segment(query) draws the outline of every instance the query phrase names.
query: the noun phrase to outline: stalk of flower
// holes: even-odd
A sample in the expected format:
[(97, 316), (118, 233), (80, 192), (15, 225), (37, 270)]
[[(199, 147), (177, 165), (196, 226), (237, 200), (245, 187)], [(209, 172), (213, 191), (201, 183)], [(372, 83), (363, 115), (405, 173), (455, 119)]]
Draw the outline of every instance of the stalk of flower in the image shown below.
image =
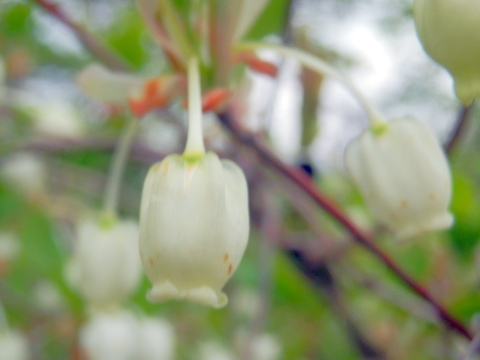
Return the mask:
[(432, 59), (447, 69), (454, 78), (456, 95), (463, 104), (467, 105), (480, 95), (480, 3), (476, 0), (415, 0), (414, 5), (414, 17), (417, 34), (425, 50)]
[(351, 81), (332, 66), (323, 60), (313, 55), (301, 50), (295, 48), (269, 43), (240, 43), (235, 46), (238, 53), (257, 51), (257, 50), (266, 49), (274, 51), (284, 56), (295, 59), (302, 65), (322, 75), (330, 77), (338, 81), (344, 85), (359, 102), (367, 114), (369, 121), (373, 124), (380, 124), (384, 122), (383, 118), (379, 113), (365, 97), (362, 93)]
[(227, 297), (221, 290), (238, 266), (243, 255), (247, 243), (249, 230), (248, 199), (246, 179), (240, 168), (229, 160), (219, 160), (217, 155), (211, 152), (206, 153), (203, 142), (200, 81), (197, 61), (193, 59), (189, 62), (188, 85), (189, 125), (187, 143), (183, 155), (173, 154), (152, 166), (146, 178), (142, 196), (140, 220), (140, 252), (144, 269), (153, 285), (147, 296), (150, 301), (159, 302), (171, 299), (184, 299), (219, 308), (227, 304)]
[[(78, 291), (87, 301), (90, 306), (99, 309), (104, 309), (117, 306), (129, 296), (137, 287), (141, 274), (141, 265), (137, 250), (138, 246), (138, 226), (135, 221), (118, 219), (117, 215), (118, 201), (120, 193), (120, 186), (131, 145), (137, 130), (137, 121), (130, 119), (116, 147), (107, 179), (104, 202), (104, 208), (101, 214), (93, 217), (80, 219), (77, 224), (74, 254), (67, 267), (67, 278), (72, 287)], [(131, 92), (143, 82), (132, 76), (128, 76), (111, 72), (97, 66), (85, 70), (80, 77), (80, 83), (90, 94), (102, 96), (103, 92), (90, 85), (90, 81), (96, 82), (104, 91), (110, 86), (119, 85), (115, 95), (105, 95), (109, 97), (103, 100), (127, 103), (126, 96), (130, 96)]]

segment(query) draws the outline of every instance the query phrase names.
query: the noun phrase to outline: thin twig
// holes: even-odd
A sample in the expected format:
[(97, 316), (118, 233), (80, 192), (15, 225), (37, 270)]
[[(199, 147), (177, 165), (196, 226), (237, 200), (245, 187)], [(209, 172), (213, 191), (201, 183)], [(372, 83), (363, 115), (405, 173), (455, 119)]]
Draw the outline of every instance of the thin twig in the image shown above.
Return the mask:
[(456, 146), (466, 124), (473, 107), (471, 104), (470, 106), (461, 108), (458, 113), (456, 121), (450, 137), (445, 146), (445, 151), (449, 154), (451, 153), (453, 148)]
[(234, 121), (233, 116), (228, 112), (218, 115), (221, 121), (240, 142), (254, 150), (259, 157), (267, 164), (281, 174), (293, 182), (319, 206), (329, 214), (349, 232), (352, 236), (353, 240), (364, 247), (373, 255), (386, 265), (398, 278), (412, 289), (417, 294), (431, 304), (438, 314), (443, 323), (468, 339), (472, 340), (472, 336), (465, 326), (451, 314), (445, 307), (432, 297), (424, 287), (419, 284), (394, 262), (395, 261), (379, 248), (370, 237), (358, 228), (340, 209), (334, 202), (321, 192), (317, 188), (310, 178), (300, 170), (290, 167), (277, 157), (263, 141), (254, 134), (242, 127), (238, 122)]
[(130, 70), (130, 67), (121, 59), (110, 51), (106, 49), (106, 47), (98, 42), (96, 38), (85, 29), (74, 21), (56, 4), (48, 0), (31, 0), (44, 9), (72, 30), (88, 51), (89, 51), (101, 61), (113, 70), (126, 71)]

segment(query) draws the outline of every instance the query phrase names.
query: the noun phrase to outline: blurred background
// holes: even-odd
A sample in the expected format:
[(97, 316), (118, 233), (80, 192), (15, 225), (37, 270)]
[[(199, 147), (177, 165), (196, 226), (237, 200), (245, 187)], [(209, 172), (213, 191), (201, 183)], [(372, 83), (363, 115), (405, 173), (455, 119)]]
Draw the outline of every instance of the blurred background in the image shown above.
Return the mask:
[[(460, 359), (470, 344), (443, 326), (430, 306), (415, 295), (370, 254), (351, 241), (350, 235), (287, 181), (265, 165), (252, 151), (231, 137), (213, 115), (205, 118), (206, 147), (238, 162), (246, 172), (250, 186), (252, 230), (245, 258), (225, 289), (231, 303), (221, 311), (183, 302), (149, 303), (144, 297), (150, 285), (145, 277), (125, 306), (125, 311), (160, 320), (170, 329), (164, 339), (154, 338), (172, 351), (160, 359), (258, 360), (361, 359)], [(77, 338), (89, 315), (85, 300), (66, 283), (65, 268), (75, 243), (75, 224), (82, 215), (100, 210), (114, 146), (129, 121), (125, 110), (88, 97), (77, 85), (76, 77), (88, 65), (98, 61), (80, 42), (73, 31), (33, 0), (0, 0), (0, 306), (0, 330), (19, 333), (28, 349), (28, 359), (88, 359)], [(279, 68), (276, 78), (247, 69), (237, 95), (245, 128), (263, 135), (283, 162), (307, 171), (321, 190), (338, 203), (357, 225), (375, 234), (376, 242), (404, 269), (465, 324), (474, 328), (480, 308), (479, 280), (480, 252), (477, 245), (480, 234), (478, 106), (473, 108), (449, 156), (454, 180), (454, 196), (451, 208), (456, 223), (449, 231), (430, 233), (400, 243), (375, 222), (344, 170), (343, 155), (347, 143), (368, 126), (366, 117), (354, 98), (340, 84), (303, 69), (297, 63), (264, 49), (259, 55)], [(247, 40), (284, 41), (321, 57), (341, 69), (388, 120), (411, 115), (429, 125), (445, 145), (451, 140), (459, 109), (448, 74), (429, 59), (416, 38), (409, 0), (272, 0), (247, 35)], [(61, 10), (120, 58), (137, 76), (155, 77), (169, 69), (165, 57), (148, 32), (133, 0), (56, 0)], [(174, 104), (169, 111), (153, 110), (141, 120), (131, 151), (121, 190), (119, 212), (122, 217), (137, 220), (143, 182), (149, 166), (170, 153), (182, 152), (186, 136), (186, 117), (180, 104)]]

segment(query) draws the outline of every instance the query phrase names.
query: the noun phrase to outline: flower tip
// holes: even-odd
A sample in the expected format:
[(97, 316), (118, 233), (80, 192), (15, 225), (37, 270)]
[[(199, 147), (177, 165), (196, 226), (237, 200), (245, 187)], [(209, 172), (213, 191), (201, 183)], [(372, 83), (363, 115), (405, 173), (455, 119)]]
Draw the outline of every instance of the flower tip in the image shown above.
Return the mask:
[(207, 286), (203, 286), (182, 291), (169, 281), (156, 283), (147, 294), (147, 299), (152, 302), (156, 303), (163, 302), (173, 299), (180, 300), (186, 300), (220, 309), (228, 303), (228, 299), (224, 292), (218, 292)]
[(414, 225), (409, 225), (398, 229), (395, 233), (396, 237), (400, 239), (405, 239), (413, 237), (421, 234), (428, 231), (437, 231), (449, 229), (454, 223), (454, 218), (452, 214), (448, 212), (437, 216), (436, 216), (430, 220), (430, 222)]

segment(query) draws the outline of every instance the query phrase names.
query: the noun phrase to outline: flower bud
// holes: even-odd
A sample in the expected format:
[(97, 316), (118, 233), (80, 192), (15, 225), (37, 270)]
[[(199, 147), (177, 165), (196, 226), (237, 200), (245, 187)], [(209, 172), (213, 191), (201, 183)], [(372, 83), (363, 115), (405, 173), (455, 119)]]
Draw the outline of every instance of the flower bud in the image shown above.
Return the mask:
[(383, 125), (381, 129), (371, 129), (367, 130), (350, 144), (345, 153), (345, 165), (371, 211), (379, 221), (388, 227), (399, 237), (408, 237), (427, 230), (442, 229), (450, 227), (453, 221), (452, 215), (448, 212), (448, 208), (451, 196), (451, 179), (448, 162), (437, 140), (429, 128), (416, 120), (408, 119), (400, 119)]
[(467, 105), (480, 95), (480, 2), (476, 0), (416, 0), (414, 4), (414, 18), (418, 36), (426, 52), (437, 62), (448, 70), (454, 78), (456, 94), (462, 103)]
[(239, 265), (247, 243), (249, 230), (248, 199), (246, 179), (240, 168), (229, 160), (220, 160), (216, 154), (209, 152), (199, 160), (191, 161), (179, 155), (171, 155), (153, 166), (148, 173), (143, 190), (140, 220), (140, 252), (145, 272), (154, 285), (148, 294), (148, 299), (157, 302), (173, 299), (185, 299), (219, 308), (227, 304), (227, 298), (221, 289)]
[(117, 221), (113, 223), (102, 223), (92, 220), (84, 220), (79, 223), (77, 230), (77, 241), (73, 257), (67, 269), (67, 277), (72, 286), (77, 289), (94, 307), (104, 307), (118, 304), (128, 296), (135, 289), (138, 284), (141, 273), (141, 266), (138, 251), (138, 226), (132, 221)]

